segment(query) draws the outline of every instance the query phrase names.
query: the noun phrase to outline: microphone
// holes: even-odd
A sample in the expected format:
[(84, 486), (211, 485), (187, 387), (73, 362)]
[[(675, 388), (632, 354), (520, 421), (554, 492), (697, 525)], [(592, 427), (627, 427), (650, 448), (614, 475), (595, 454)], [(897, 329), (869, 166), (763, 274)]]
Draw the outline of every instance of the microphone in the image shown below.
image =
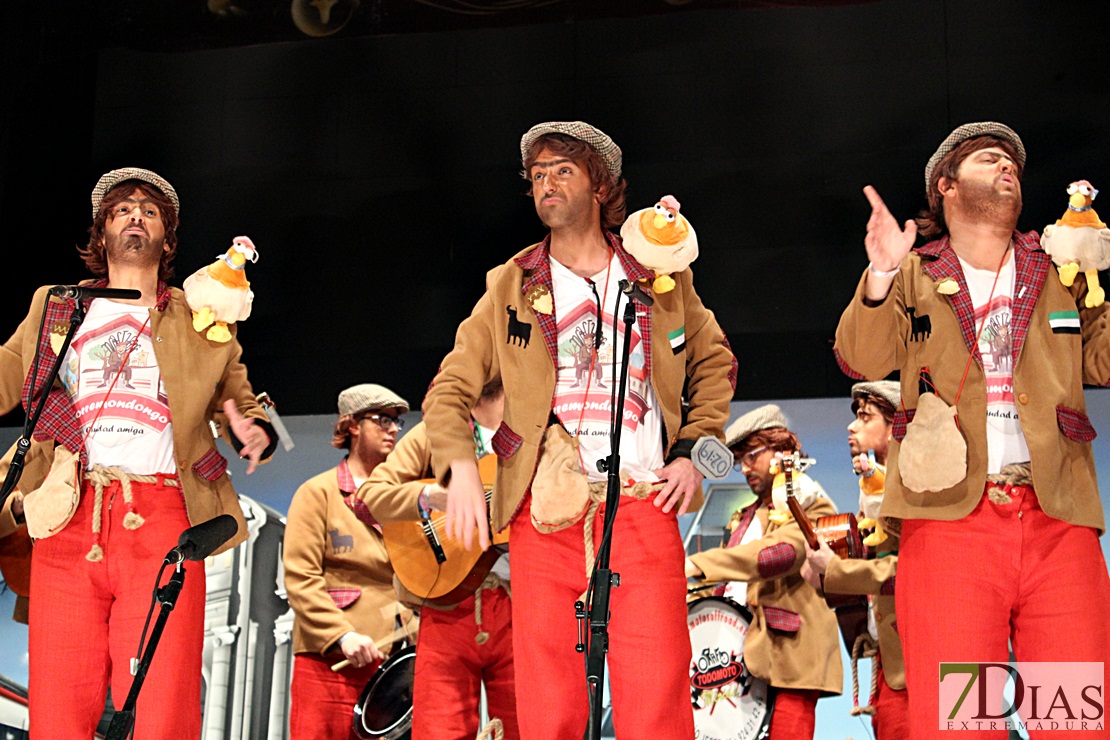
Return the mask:
[(653, 305), (654, 299), (646, 293), (636, 284), (625, 279), (619, 280), (619, 285), (621, 292), (629, 296), (643, 305), (649, 307)]
[(141, 298), (141, 291), (134, 289), (122, 289), (76, 285), (71, 286), (60, 285), (50, 288), (49, 295), (78, 300), (98, 298), (105, 298), (121, 300)]
[(734, 465), (734, 457), (732, 451), (715, 436), (705, 436), (697, 440), (692, 447), (690, 458), (696, 468), (705, 478), (713, 480), (725, 478)]
[(166, 564), (179, 564), (186, 560), (201, 561), (236, 534), (239, 525), (234, 517), (228, 514), (221, 514), (215, 518), (186, 529), (181, 535), (177, 546), (168, 553), (165, 559)]

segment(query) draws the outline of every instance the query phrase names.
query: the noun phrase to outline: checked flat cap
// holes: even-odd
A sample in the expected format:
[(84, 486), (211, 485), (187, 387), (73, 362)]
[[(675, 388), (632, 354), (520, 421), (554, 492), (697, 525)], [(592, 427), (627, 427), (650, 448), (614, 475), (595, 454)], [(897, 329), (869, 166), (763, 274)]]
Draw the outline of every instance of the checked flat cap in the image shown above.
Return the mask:
[(566, 135), (586, 143), (600, 155), (615, 180), (619, 180), (622, 169), (622, 151), (608, 135), (591, 125), (581, 121), (547, 122), (535, 125), (523, 135), (520, 145), (522, 162), (527, 159), (530, 150), (537, 139), (544, 134), (555, 133)]
[(928, 161), (925, 170), (925, 179), (926, 189), (928, 193), (933, 172), (940, 160), (964, 141), (981, 136), (992, 135), (1009, 143), (1015, 150), (1019, 164), (1024, 168), (1026, 157), (1026, 153), (1023, 143), (1015, 131), (1001, 123), (993, 122), (975, 122), (962, 125), (955, 129), (940, 145)]
[(157, 188), (172, 202), (178, 217), (180, 217), (180, 205), (178, 195), (170, 183), (160, 176), (152, 171), (140, 168), (121, 168), (109, 172), (101, 176), (91, 193), (92, 213), (94, 221), (99, 213), (104, 198), (109, 191), (117, 185), (128, 180), (139, 180), (150, 184)]
[(410, 410), (409, 404), (397, 394), (381, 385), (373, 384), (359, 384), (343, 390), (338, 396), (338, 412), (342, 416), (364, 411), (373, 411), (381, 409), (400, 408), (404, 414)]
[(780, 428), (788, 428), (786, 420), (779, 406), (772, 404), (767, 404), (748, 412), (740, 417), (728, 427), (725, 433), (725, 445), (731, 448), (741, 443), (752, 434), (765, 429)]

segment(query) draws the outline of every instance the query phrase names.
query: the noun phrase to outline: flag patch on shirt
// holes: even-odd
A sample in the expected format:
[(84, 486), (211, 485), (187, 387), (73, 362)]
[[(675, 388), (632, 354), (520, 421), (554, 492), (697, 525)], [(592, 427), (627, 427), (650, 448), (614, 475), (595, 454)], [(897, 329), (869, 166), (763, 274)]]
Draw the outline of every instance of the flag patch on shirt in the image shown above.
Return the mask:
[(677, 354), (685, 349), (685, 330), (684, 326), (672, 332), (669, 332), (667, 336), (674, 354)]
[(1077, 309), (1072, 311), (1049, 312), (1049, 323), (1053, 333), (1076, 334), (1080, 334), (1080, 323)]

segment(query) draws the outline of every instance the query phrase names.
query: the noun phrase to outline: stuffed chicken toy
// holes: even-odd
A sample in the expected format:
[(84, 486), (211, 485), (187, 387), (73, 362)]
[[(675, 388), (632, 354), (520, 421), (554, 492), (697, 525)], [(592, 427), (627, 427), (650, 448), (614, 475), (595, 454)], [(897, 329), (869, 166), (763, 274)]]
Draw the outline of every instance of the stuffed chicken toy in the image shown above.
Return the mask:
[(192, 312), (194, 330), (204, 333), (209, 340), (217, 342), (226, 342), (232, 339), (228, 324), (244, 320), (250, 316), (254, 295), (245, 274), (246, 262), (257, 263), (258, 253), (251, 239), (245, 236), (237, 236), (226, 253), (219, 255), (213, 263), (196, 271), (184, 281), (183, 288), (187, 302)]
[(859, 529), (874, 529), (863, 540), (863, 544), (874, 547), (889, 538), (884, 530), (879, 515), (879, 511), (885, 491), (886, 468), (876, 462), (874, 452), (870, 451), (859, 455), (859, 464), (860, 510), (863, 516), (858, 522)]
[(684, 270), (697, 258), (698, 250), (696, 232), (686, 218), (680, 214), (680, 203), (671, 195), (665, 195), (651, 208), (641, 209), (628, 216), (621, 229), (621, 235), (625, 249), (643, 266), (654, 271), (656, 276), (651, 286), (653, 293), (664, 293), (673, 289), (675, 284), (670, 274)]
[(1105, 290), (1099, 284), (1098, 271), (1110, 268), (1110, 230), (1099, 218), (1092, 205), (1098, 191), (1086, 179), (1070, 183), (1067, 189), (1069, 200), (1067, 210), (1053, 225), (1046, 226), (1041, 237), (1041, 246), (1057, 266), (1061, 283), (1070, 288), (1080, 270), (1086, 275), (1088, 290), (1084, 303), (1089, 309), (1101, 305), (1105, 299)]

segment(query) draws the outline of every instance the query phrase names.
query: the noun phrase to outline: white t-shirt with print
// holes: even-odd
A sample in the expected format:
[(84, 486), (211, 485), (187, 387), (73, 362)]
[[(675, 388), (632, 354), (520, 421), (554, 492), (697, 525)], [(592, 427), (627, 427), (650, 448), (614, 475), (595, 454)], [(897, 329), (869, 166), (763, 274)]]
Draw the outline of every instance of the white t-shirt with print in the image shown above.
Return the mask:
[[(580, 461), (589, 479), (595, 482), (606, 481), (606, 474), (598, 470), (596, 461), (608, 458), (611, 452), (611, 412), (620, 375), (625, 326), (622, 319), (627, 297), (619, 289), (619, 282), (628, 278), (615, 253), (607, 268), (589, 279), (580, 277), (554, 259), (550, 259), (558, 334), (558, 366), (553, 411), (572, 437), (579, 440)], [(646, 370), (643, 340), (638, 320), (632, 325), (628, 375), (620, 447), (621, 477), (641, 481), (657, 481), (657, 477), (652, 471), (663, 467), (662, 420)], [(599, 320), (599, 299), (601, 303), (601, 342), (595, 357), (593, 349)], [(617, 335), (612, 334), (614, 310), (617, 317)]]
[(85, 319), (77, 331), (65, 358), (61, 380), (74, 404), (83, 435), (87, 434), (86, 445), (90, 465), (114, 466), (136, 475), (176, 472), (170, 411), (160, 372), (153, 349), (148, 321), (150, 309), (99, 298), (92, 301)]
[[(1013, 298), (1016, 276), (1012, 250), (1005, 263), (997, 275), (997, 286), (995, 282), (996, 271), (992, 269), (983, 270), (972, 267), (961, 259), (961, 263), (974, 309), (975, 330), (979, 332), (978, 345), (986, 376), (987, 392), (987, 408), (986, 421), (988, 456), (987, 474), (997, 473), (1007, 464), (1029, 461), (1030, 454), (1020, 423), (1013, 391), (1013, 337), (1011, 323)], [(992, 285), (995, 293), (991, 299)], [(986, 305), (990, 297), (990, 307)]]

